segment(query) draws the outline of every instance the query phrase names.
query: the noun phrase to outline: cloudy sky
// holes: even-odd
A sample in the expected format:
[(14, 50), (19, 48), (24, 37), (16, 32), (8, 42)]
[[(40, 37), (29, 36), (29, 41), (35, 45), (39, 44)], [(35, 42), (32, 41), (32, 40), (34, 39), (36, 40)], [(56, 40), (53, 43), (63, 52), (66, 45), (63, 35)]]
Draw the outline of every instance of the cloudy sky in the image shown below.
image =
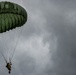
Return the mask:
[[(26, 24), (22, 27), (21, 28), (17, 28), (8, 32), (1, 34), (0, 35), (0, 52), (4, 52), (3, 53), (8, 60), (8, 58), (9, 56), (10, 58), (14, 50), (16, 43), (17, 43), (17, 45), (15, 53), (12, 59), (12, 64), (13, 62), (12, 69), (12, 75), (76, 75), (76, 45), (75, 47), (76, 43), (76, 0), (7, 0), (19, 4), (25, 8), (28, 14), (28, 19)], [(0, 75), (8, 75), (8, 71), (5, 67), (6, 64), (2, 56), (0, 54)], [(5, 0), (0, 0), (0, 1), (4, 1)], [(17, 41), (18, 39), (18, 44), (17, 42)]]

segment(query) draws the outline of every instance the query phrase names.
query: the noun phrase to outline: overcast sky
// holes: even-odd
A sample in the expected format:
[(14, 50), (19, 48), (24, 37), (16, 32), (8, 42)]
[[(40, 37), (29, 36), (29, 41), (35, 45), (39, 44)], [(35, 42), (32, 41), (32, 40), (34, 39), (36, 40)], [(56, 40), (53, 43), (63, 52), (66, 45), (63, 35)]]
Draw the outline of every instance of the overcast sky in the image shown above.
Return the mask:
[[(11, 57), (12, 54), (14, 50), (17, 41), (18, 39), (18, 42), (15, 53), (12, 59), (12, 63), (13, 63), (12, 67), (12, 71), (11, 75), (76, 75), (76, 38), (76, 0), (7, 0), (16, 3), (24, 7), (26, 10), (28, 14), (28, 18), (27, 23), (23, 26), (2, 34), (0, 34), (0, 51), (3, 52), (6, 58)], [(0, 54), (0, 75), (8, 75), (8, 71), (5, 67), (6, 64), (2, 56)], [(5, 0), (0, 0), (0, 1), (4, 1)]]

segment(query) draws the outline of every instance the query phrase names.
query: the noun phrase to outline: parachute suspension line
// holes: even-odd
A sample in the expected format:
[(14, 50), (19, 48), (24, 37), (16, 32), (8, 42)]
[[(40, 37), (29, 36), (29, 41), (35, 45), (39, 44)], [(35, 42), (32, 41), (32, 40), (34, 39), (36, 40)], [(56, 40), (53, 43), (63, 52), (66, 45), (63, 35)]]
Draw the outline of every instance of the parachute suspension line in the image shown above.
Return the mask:
[(1, 51), (0, 52), (0, 53), (4, 59), (7, 64), (7, 61), (5, 57)]
[[(0, 53), (2, 56), (7, 64), (7, 60), (2, 51), (0, 50)], [(1, 38), (3, 38), (3, 33)], [(3, 43), (4, 45), (5, 43)], [(3, 47), (2, 47), (3, 48)], [(3, 50), (3, 49), (2, 49)]]
[(22, 29), (20, 31), (20, 35), (17, 37), (19, 37), (16, 42), (16, 44), (14, 48), (14, 50), (11, 57), (9, 57), (9, 61), (11, 62), (13, 57), (18, 45), (18, 43), (20, 39), (21, 34), (23, 29), (23, 26)]

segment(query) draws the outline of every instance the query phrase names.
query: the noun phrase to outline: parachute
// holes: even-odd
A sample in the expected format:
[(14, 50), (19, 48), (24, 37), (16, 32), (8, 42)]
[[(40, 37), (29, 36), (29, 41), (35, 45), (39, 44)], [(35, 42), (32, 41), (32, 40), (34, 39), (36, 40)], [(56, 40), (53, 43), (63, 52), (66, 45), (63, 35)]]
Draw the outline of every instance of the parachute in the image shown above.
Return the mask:
[(2, 33), (15, 28), (17, 27), (21, 27), (22, 26), (26, 23), (27, 19), (27, 13), (25, 9), (19, 5), (15, 3), (4, 1), (5, 2), (0, 2), (0, 33)]
[[(15, 3), (7, 1), (4, 1), (0, 2), (0, 33), (4, 33), (5, 32), (16, 28), (19, 27), (23, 26), (27, 21), (27, 13), (25, 9), (21, 6)], [(6, 61), (6, 60), (3, 54), (0, 52), (2, 55), (5, 61)], [(17, 43), (18, 43), (18, 42), (17, 41)], [(16, 45), (17, 47), (17, 44)], [(15, 48), (16, 50), (16, 47)], [(14, 51), (15, 51), (15, 50), (14, 49)], [(14, 55), (14, 52), (13, 53)]]

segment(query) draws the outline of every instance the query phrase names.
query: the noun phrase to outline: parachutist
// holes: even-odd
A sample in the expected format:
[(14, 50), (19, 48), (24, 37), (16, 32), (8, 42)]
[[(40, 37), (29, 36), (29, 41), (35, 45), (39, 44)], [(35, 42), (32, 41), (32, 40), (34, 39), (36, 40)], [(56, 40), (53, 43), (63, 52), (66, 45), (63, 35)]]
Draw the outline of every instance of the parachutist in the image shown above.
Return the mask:
[(9, 75), (11, 72), (11, 67), (12, 63), (10, 62), (8, 62), (6, 66), (6, 67), (8, 70)]

